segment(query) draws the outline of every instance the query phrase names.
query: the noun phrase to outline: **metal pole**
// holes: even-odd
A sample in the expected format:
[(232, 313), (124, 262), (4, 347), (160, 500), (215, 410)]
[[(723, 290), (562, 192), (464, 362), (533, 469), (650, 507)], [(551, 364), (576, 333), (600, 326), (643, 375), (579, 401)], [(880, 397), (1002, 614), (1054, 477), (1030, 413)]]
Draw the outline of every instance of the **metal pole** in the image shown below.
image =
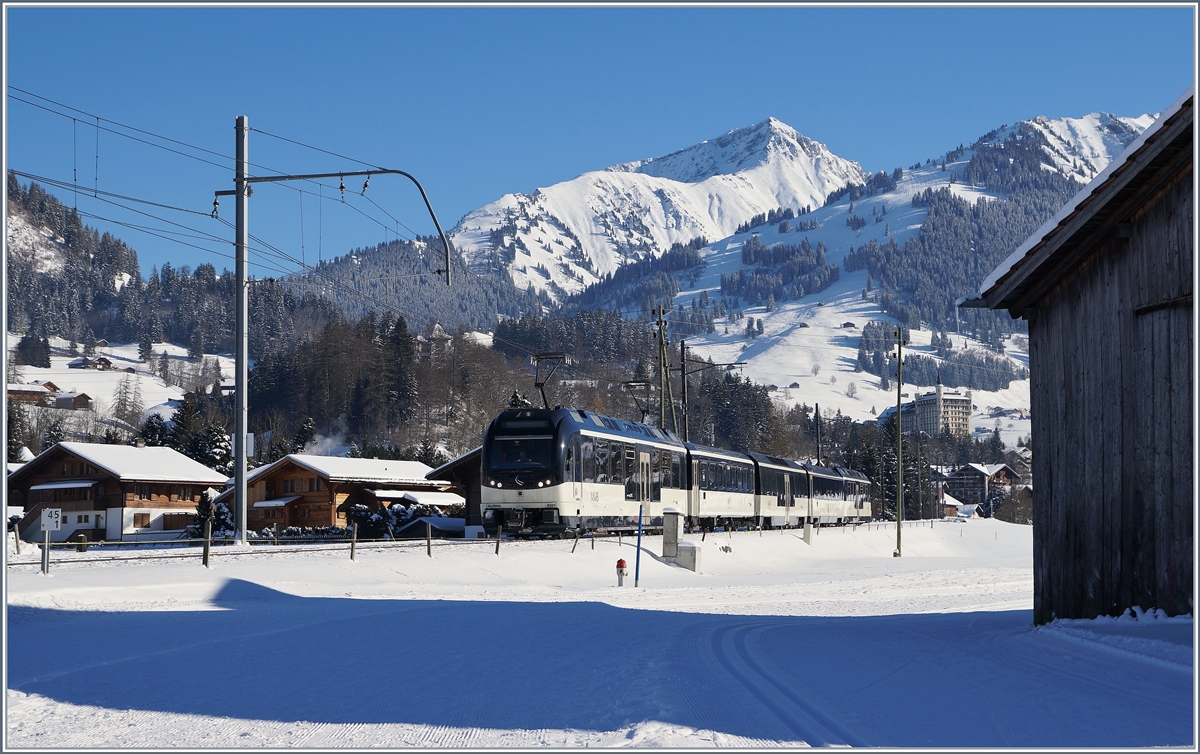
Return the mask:
[(44, 541), (42, 550), (41, 567), (41, 573), (48, 576), (49, 568), (50, 536), (50, 530), (44, 530)]
[(903, 481), (902, 458), (902, 361), (903, 327), (898, 325), (897, 330), (897, 458), (897, 525), (896, 530), (897, 540), (896, 549), (894, 555), (899, 558), (902, 554), (901, 541), (901, 533), (903, 518)]
[(431, 525), (429, 521), (426, 521), (425, 524), (426, 532), (427, 554), (428, 557), (432, 558), (431, 541)]
[(357, 522), (352, 524), (352, 534), (350, 554), (350, 558), (353, 562), (355, 560), (358, 525)]
[(635, 557), (635, 588), (637, 587), (640, 574), (640, 558), (641, 550), (642, 524), (643, 506), (639, 505), (637, 547)]
[(211, 518), (205, 521), (204, 531), (203, 554), (203, 564), (206, 568), (210, 567), (209, 565), (211, 542), (211, 529), (212, 525)]
[(236, 219), (235, 228), (237, 301), (236, 306), (236, 328), (235, 390), (236, 396), (234, 446), (235, 453), (234, 494), (237, 512), (240, 544), (247, 545), (247, 479), (248, 357), (248, 265), (247, 260), (248, 238), (248, 137), (249, 129), (247, 116), (237, 116), (235, 123), (236, 141)]
[(682, 338), (680, 343), (681, 357), (681, 375), (682, 391), (683, 437), (684, 442), (689, 442), (689, 430), (687, 388), (686, 358), (685, 353), (686, 346), (685, 342)]
[(816, 433), (817, 449), (817, 466), (822, 466), (821, 453), (821, 425), (819, 407), (819, 403), (815, 403), (815, 410)]

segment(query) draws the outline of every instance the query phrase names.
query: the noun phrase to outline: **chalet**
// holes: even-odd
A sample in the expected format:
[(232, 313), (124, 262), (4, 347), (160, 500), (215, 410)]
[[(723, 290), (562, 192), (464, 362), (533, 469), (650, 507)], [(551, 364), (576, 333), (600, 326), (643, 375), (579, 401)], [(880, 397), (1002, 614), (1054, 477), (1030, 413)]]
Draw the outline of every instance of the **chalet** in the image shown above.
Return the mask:
[(1032, 433), (1040, 449), (1033, 459), (1034, 623), (1122, 614), (1131, 608), (1159, 609), (1172, 616), (1194, 612), (1194, 300), (1194, 88), (1190, 88), (1114, 160), (985, 279), (978, 294), (961, 299), (958, 305), (1005, 311), (1028, 322)]
[(101, 348), (106, 348), (110, 345), (107, 339), (102, 338), (96, 342), (96, 347)]
[(194, 519), (196, 505), (202, 490), (224, 484), (225, 476), (169, 448), (63, 442), (55, 445), (7, 476), (8, 504), (21, 506), (25, 513), (19, 525), (21, 539), (41, 540), (40, 511), (44, 508), (60, 508), (63, 512), (63, 527), (51, 537), (59, 542), (82, 534), (93, 540), (161, 539), (165, 536), (178, 536)]
[(83, 356), (70, 360), (67, 364), (68, 368), (75, 369), (81, 369), (90, 368), (91, 364), (91, 359)]
[[(269, 465), (251, 471), (247, 476), (247, 530), (257, 531), (268, 528), (347, 526), (347, 510), (358, 503), (373, 508), (389, 504), (408, 491), (444, 491), (449, 485), (443, 482), (426, 479), (431, 468), (420, 462), (323, 456), (304, 454), (290, 454)], [(228, 488), (214, 500), (227, 503), (233, 509), (233, 488)]]
[(45, 388), (50, 393), (55, 394), (60, 392), (61, 390), (55, 383), (49, 380), (34, 380), (29, 384), (35, 385), (39, 385)]
[(482, 538), (484, 533), (482, 524), (481, 503), (482, 476), (481, 467), (481, 445), (431, 471), (427, 475), (428, 479), (447, 483), (451, 485), (450, 490), (461, 494), (465, 500), (465, 527), (464, 537), (469, 538)]
[(85, 393), (72, 393), (61, 393), (55, 396), (54, 408), (73, 410), (92, 410), (92, 399)]
[(99, 356), (91, 361), (91, 368), (99, 370), (105, 370), (112, 369), (113, 366), (111, 360), (103, 356)]
[(849, 329), (850, 328), (856, 328), (856, 324), (851, 321), (847, 321), (842, 323), (841, 327)]
[(50, 391), (42, 385), (33, 385), (7, 384), (7, 396), (9, 401), (16, 401), (41, 405), (49, 404)]
[(1011, 486), (1018, 482), (1019, 474), (1006, 464), (984, 464), (970, 463), (959, 468), (947, 478), (948, 490), (954, 497), (967, 504), (986, 504), (992, 496), (999, 488)]

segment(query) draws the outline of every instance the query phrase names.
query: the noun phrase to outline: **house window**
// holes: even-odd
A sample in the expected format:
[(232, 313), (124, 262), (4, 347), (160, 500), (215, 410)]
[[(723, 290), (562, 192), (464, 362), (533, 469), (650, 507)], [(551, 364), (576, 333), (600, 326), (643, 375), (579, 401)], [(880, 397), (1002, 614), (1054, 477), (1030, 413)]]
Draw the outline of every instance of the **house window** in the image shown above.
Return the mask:
[(150, 521), (150, 513), (135, 513), (133, 516), (133, 524), (135, 528), (145, 528), (149, 527)]
[(134, 485), (134, 500), (147, 500), (151, 499), (150, 490), (149, 485)]
[(318, 491), (320, 488), (320, 481), (318, 477), (313, 477), (308, 479), (308, 491)]
[(192, 487), (188, 486), (184, 486), (179, 488), (179, 501), (193, 501), (193, 494)]
[(296, 479), (294, 478), (283, 480), (283, 491), (286, 492), (292, 493), (296, 492)]
[(302, 518), (307, 518), (308, 516), (308, 508), (301, 508), (299, 511), (299, 517)]

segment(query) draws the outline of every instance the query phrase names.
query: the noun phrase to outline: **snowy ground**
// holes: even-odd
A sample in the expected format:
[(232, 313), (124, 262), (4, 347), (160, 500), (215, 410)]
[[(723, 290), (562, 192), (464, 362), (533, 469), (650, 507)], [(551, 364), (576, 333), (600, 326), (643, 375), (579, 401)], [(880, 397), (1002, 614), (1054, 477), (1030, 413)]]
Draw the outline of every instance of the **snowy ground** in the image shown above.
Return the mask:
[[(632, 541), (562, 542), (503, 543), (498, 558), (491, 542), (441, 542), (430, 560), (418, 546), (362, 547), (353, 563), (345, 550), (288, 553), (281, 547), (215, 557), (211, 571), (192, 558), (71, 564), (105, 554), (56, 551), (50, 577), (28, 564), (8, 567), (6, 747), (428, 747), (873, 745), (906, 747), (1193, 746), (1193, 621), (1147, 617), (1031, 625), (1031, 529), (975, 519), (904, 529), (904, 558), (893, 558), (895, 528), (824, 529), (806, 545), (794, 531), (719, 533), (704, 540), (700, 575), (660, 561), (661, 539), (645, 539), (639, 587), (615, 588), (614, 562), (621, 556), (635, 566)], [(35, 562), (37, 553), (11, 554), (10, 561)]]

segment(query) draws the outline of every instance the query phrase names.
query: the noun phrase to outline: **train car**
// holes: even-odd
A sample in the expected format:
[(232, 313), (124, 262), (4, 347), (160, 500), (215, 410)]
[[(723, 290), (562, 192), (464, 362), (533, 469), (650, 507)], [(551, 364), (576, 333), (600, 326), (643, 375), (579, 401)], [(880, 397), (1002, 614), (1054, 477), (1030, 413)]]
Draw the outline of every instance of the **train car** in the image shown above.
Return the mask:
[(640, 508), (644, 528), (661, 528), (663, 507), (682, 509), (687, 504), (686, 447), (671, 431), (580, 410), (561, 408), (549, 409), (525, 408), (504, 410), (488, 427), (482, 451), (482, 507), (484, 532), (493, 536), (498, 528), (517, 536), (556, 536), (568, 530), (636, 530)]
[(687, 505), (685, 511), (689, 525), (697, 525), (709, 529), (734, 521), (752, 521), (759, 515), (756, 494), (755, 465), (749, 455), (686, 442), (687, 456)]
[(795, 461), (752, 452), (749, 455), (755, 464), (757, 484), (756, 495), (758, 514), (761, 518), (762, 525), (772, 528), (789, 527), (803, 524), (809, 514), (808, 505), (810, 490), (808, 470)]
[(845, 522), (864, 522), (870, 520), (872, 511), (870, 500), (870, 481), (862, 472), (838, 467), (837, 471), (843, 476), (846, 501), (847, 501)]

